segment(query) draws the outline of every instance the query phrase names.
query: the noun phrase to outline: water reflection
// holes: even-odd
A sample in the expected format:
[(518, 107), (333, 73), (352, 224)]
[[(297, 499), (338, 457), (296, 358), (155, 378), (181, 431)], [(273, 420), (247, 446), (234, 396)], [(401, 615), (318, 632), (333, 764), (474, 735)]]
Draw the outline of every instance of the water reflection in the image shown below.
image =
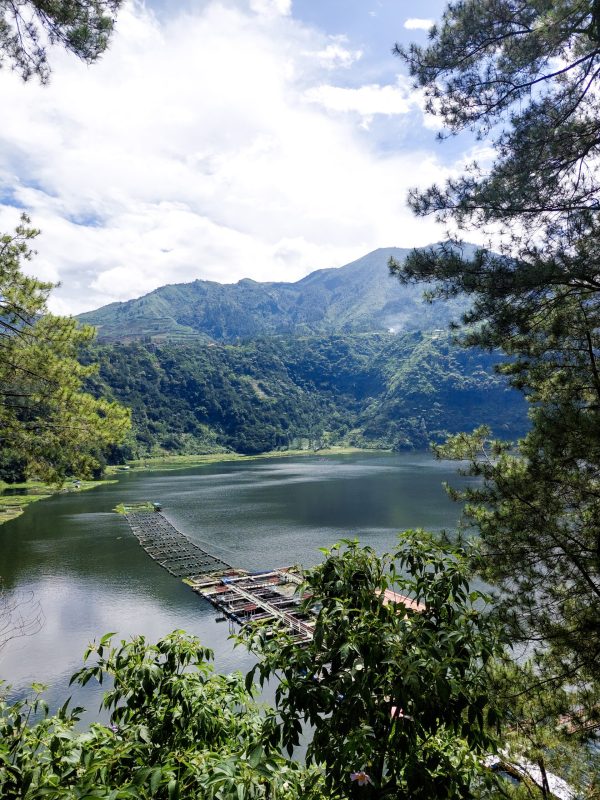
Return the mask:
[[(397, 530), (420, 526), (435, 530), (456, 525), (457, 507), (447, 499), (441, 481), (458, 482), (452, 465), (438, 462), (426, 454), (365, 455), (353, 456), (292, 458), (212, 465), (181, 471), (120, 474), (118, 483), (80, 494), (59, 495), (31, 506), (25, 515), (0, 527), (0, 572), (7, 588), (34, 592), (43, 607), (47, 623), (37, 635), (12, 642), (1, 655), (0, 674), (20, 691), (34, 680), (50, 683), (50, 700), (57, 702), (67, 694), (68, 677), (79, 667), (87, 642), (109, 630), (124, 638), (138, 632), (153, 640), (176, 628), (186, 629), (215, 650), (217, 667), (224, 671), (247, 668), (253, 658), (228, 642), (228, 626), (215, 623), (213, 610), (181, 583), (156, 565), (138, 545), (124, 520), (111, 511), (119, 501), (160, 500), (170, 521), (193, 539), (238, 566), (257, 571), (291, 563), (314, 564), (322, 557), (317, 548), (330, 545), (342, 537), (355, 536), (382, 552), (395, 547)], [(99, 700), (98, 689), (90, 685), (76, 694), (77, 701), (96, 711)]]

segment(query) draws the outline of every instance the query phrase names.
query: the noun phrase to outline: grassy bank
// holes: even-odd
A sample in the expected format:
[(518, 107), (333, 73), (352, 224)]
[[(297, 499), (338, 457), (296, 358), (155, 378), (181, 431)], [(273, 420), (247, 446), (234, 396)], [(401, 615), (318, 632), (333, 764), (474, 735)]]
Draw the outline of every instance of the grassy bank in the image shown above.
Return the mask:
[(113, 510), (118, 513), (123, 515), (132, 513), (153, 512), (160, 510), (160, 506), (157, 507), (155, 504), (149, 501), (141, 501), (136, 503), (131, 504), (119, 503)]
[(340, 455), (371, 452), (391, 452), (383, 450), (370, 450), (352, 447), (332, 447), (319, 450), (300, 450), (272, 451), (255, 455), (243, 455), (231, 452), (215, 453), (203, 455), (179, 455), (152, 457), (129, 461), (126, 467), (108, 467), (107, 474), (118, 474), (124, 471), (179, 469), (183, 468), (223, 462), (245, 462), (268, 458), (283, 458), (287, 457)]
[(101, 485), (118, 482), (113, 480), (86, 480), (68, 481), (62, 486), (51, 486), (38, 481), (29, 481), (17, 484), (6, 484), (0, 480), (0, 525), (17, 517), (25, 511), (30, 504), (49, 497), (57, 493), (69, 493), (89, 490)]

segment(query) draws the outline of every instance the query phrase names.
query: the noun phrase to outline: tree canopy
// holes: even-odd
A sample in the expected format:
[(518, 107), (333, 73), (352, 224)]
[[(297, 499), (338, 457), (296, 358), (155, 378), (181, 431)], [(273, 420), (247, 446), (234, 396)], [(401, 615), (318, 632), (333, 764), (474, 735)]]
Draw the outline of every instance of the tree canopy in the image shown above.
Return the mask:
[[(301, 589), (316, 616), (313, 639), (304, 647), (274, 625), (245, 628), (240, 640), (254, 648), (262, 659), (245, 678), (240, 674), (215, 675), (210, 663), (213, 654), (196, 639), (177, 630), (153, 645), (140, 636), (113, 645), (110, 633), (88, 647), (84, 665), (70, 680), (81, 687), (95, 680), (106, 687), (102, 701), (103, 719), (83, 729), (78, 725), (83, 709), (65, 704), (51, 717), (38, 685), (32, 696), (8, 703), (0, 686), (0, 795), (30, 800), (92, 798), (140, 800), (259, 800), (373, 800), (531, 798), (535, 783), (515, 787), (494, 775), (488, 757), (499, 750), (502, 767), (520, 766), (525, 738), (527, 757), (548, 770), (565, 759), (557, 741), (549, 754), (540, 703), (557, 704), (557, 695), (542, 686), (535, 697), (521, 691), (528, 667), (502, 663), (503, 635), (483, 594), (469, 590), (470, 547), (442, 545), (422, 531), (403, 533), (397, 553), (381, 557), (354, 542), (342, 542), (326, 553), (323, 563), (306, 573), (306, 584)], [(575, 763), (569, 752), (568, 778), (589, 789), (594, 756)], [(254, 674), (262, 681), (277, 678), (276, 709), (257, 702)], [(293, 750), (301, 739), (308, 744), (306, 761), (283, 756), (283, 749)], [(535, 724), (523, 728), (524, 706), (537, 702)], [(498, 737), (499, 712), (508, 723)]]
[(104, 448), (121, 439), (129, 427), (129, 412), (114, 402), (95, 398), (81, 390), (83, 382), (95, 370), (94, 366), (83, 366), (77, 359), (79, 348), (93, 337), (93, 329), (79, 326), (75, 320), (48, 314), (46, 303), (52, 285), (23, 274), (22, 265), (34, 256), (30, 244), (39, 232), (30, 227), (26, 216), (13, 235), (1, 236), (0, 244), (0, 450), (25, 460), (29, 471), (44, 479), (61, 480), (67, 473), (92, 473)]
[(0, 698), (0, 792), (3, 797), (58, 800), (82, 798), (127, 798), (131, 800), (184, 800), (201, 797), (207, 800), (249, 800), (268, 797), (274, 800), (316, 800), (323, 797), (320, 771), (306, 768), (281, 756), (276, 741), (270, 734), (275, 724), (273, 712), (258, 705), (251, 691), (246, 690), (242, 674), (216, 675), (209, 664), (213, 654), (196, 639), (177, 631), (153, 645), (140, 636), (112, 647), (110, 633), (92, 646), (85, 657), (91, 660), (71, 680), (83, 685), (93, 679), (111, 685), (104, 695), (103, 706), (110, 714), (109, 724), (93, 723), (87, 731), (76, 730), (82, 708), (69, 708), (68, 700), (55, 716), (50, 716), (39, 686), (34, 697), (10, 704)]
[(426, 447), (430, 440), (441, 441), (450, 433), (461, 431), (474, 415), (500, 435), (517, 435), (527, 430), (526, 405), (517, 391), (509, 390), (506, 379), (493, 373), (493, 364), (499, 360), (497, 355), (452, 346), (448, 336), (414, 333), (358, 335), (263, 337), (234, 345), (206, 346), (204, 342), (94, 345), (85, 356), (99, 365), (99, 371), (85, 384), (95, 395), (112, 397), (131, 408), (135, 438), (129, 457), (162, 452), (210, 452), (227, 447), (239, 452), (256, 453), (279, 449), (306, 447), (320, 449), (330, 444), (402, 449)]
[(404, 531), (397, 553), (380, 558), (369, 548), (360, 548), (356, 542), (344, 541), (326, 553), (325, 561), (305, 575), (305, 606), (317, 612), (313, 639), (302, 647), (284, 630), (274, 637), (271, 629), (243, 630), (242, 639), (261, 656), (248, 681), (257, 673), (261, 683), (275, 675), (279, 680), (276, 695), (282, 741), (290, 751), (299, 744), (303, 724), (311, 727), (306, 761), (324, 765), (326, 788), (343, 797), (414, 799), (469, 797), (483, 789), (489, 774), (483, 767), (484, 756), (494, 748), (495, 707), (488, 671), (492, 658), (502, 653), (502, 639), (493, 614), (488, 613), (484, 594), (468, 589), (469, 560), (467, 550), (444, 547), (423, 531)]
[[(257, 798), (288, 800), (371, 798), (461, 798), (479, 795), (495, 783), (482, 758), (495, 745), (487, 724), (494, 721), (494, 703), (489, 691), (488, 671), (493, 656), (503, 650), (496, 624), (481, 603), (483, 596), (468, 590), (465, 553), (442, 547), (422, 532), (406, 532), (397, 555), (381, 558), (351, 542), (334, 547), (321, 564), (306, 574), (309, 604), (319, 604), (313, 641), (300, 648), (282, 629), (249, 629), (242, 640), (258, 649), (262, 658), (256, 668), (262, 682), (281, 670), (277, 710), (256, 704), (252, 674), (215, 675), (210, 666), (212, 652), (179, 630), (153, 645), (139, 636), (113, 647), (110, 633), (88, 648), (85, 665), (71, 680), (82, 686), (93, 680), (107, 685), (102, 704), (110, 719), (79, 733), (75, 728), (82, 709), (63, 707), (51, 717), (40, 695), (14, 703), (0, 702), (0, 793), (7, 797), (62, 798), (90, 797), (239, 800)], [(284, 757), (281, 748), (297, 746), (302, 722), (309, 722), (307, 764)], [(385, 593), (391, 585), (413, 593), (414, 604), (391, 601)]]
[(462, 230), (493, 223), (509, 235), (497, 244), (502, 256), (483, 248), (474, 255), (454, 242), (412, 254), (404, 265), (392, 263), (392, 271), (404, 282), (435, 281), (431, 297), (452, 297), (466, 292), (474, 302), (463, 321), (476, 327), (466, 339), (490, 347), (511, 347), (524, 352), (535, 331), (553, 331), (556, 346), (556, 314), (549, 326), (545, 317), (568, 302), (573, 310), (579, 301), (588, 309), (595, 303), (600, 284), (598, 279), (600, 190), (600, 116), (598, 106), (600, 83), (599, 3), (595, 0), (521, 3), (511, 0), (495, 0), (483, 3), (464, 0), (448, 6), (439, 25), (431, 29), (429, 46), (396, 47), (396, 51), (406, 62), (417, 85), (425, 92), (428, 110), (439, 117), (451, 134), (470, 128), (494, 148), (495, 158), (491, 166), (471, 165), (462, 176), (421, 192), (413, 189), (409, 199), (417, 215), (436, 214), (443, 220), (454, 220)]
[(598, 727), (600, 643), (597, 622), (600, 612), (600, 502), (597, 491), (600, 474), (600, 281), (600, 198), (599, 148), (600, 4), (595, 0), (520, 3), (513, 0), (450, 3), (426, 47), (396, 48), (426, 95), (429, 110), (440, 117), (452, 134), (469, 128), (495, 147), (495, 158), (489, 167), (472, 165), (462, 177), (411, 195), (411, 203), (417, 214), (433, 213), (464, 228), (493, 224), (506, 234), (497, 254), (483, 247), (473, 255), (456, 241), (409, 256), (405, 264), (391, 263), (392, 272), (405, 282), (434, 281), (432, 296), (470, 295), (474, 303), (463, 319), (462, 342), (505, 351), (512, 359), (499, 367), (529, 399), (532, 428), (517, 449), (491, 440), (484, 430), (451, 439), (442, 454), (471, 460), (470, 473), (484, 479), (481, 485), (466, 492), (468, 521), (475, 524), (483, 545), (479, 568), (502, 589), (502, 609), (513, 636), (535, 646), (539, 659), (536, 675), (554, 679), (556, 687), (579, 687), (565, 696), (571, 704), (570, 718)]
[(114, 26), (114, 16), (122, 4), (122, 0), (30, 0), (15, 2), (4, 0), (0, 3), (0, 68), (7, 64), (25, 80), (35, 75), (45, 84), (51, 75), (46, 51), (49, 45), (59, 45), (88, 63), (95, 61), (106, 49)]
[(556, 214), (577, 214), (598, 210), (598, 173), (594, 162), (600, 151), (600, 120), (598, 114), (598, 77), (600, 69), (600, 5), (597, 0), (540, 0), (524, 3), (513, 0), (464, 0), (449, 4), (440, 24), (432, 29), (428, 46), (396, 47), (396, 52), (406, 61), (417, 85), (424, 89), (427, 110), (437, 115), (452, 134), (466, 128), (475, 131), (480, 138), (492, 138), (497, 156), (490, 171), (473, 163), (464, 176), (448, 182), (444, 188), (434, 186), (423, 193), (413, 192), (410, 199), (418, 214), (435, 212), (442, 218), (454, 217), (462, 225), (527, 218), (529, 225), (556, 219)]

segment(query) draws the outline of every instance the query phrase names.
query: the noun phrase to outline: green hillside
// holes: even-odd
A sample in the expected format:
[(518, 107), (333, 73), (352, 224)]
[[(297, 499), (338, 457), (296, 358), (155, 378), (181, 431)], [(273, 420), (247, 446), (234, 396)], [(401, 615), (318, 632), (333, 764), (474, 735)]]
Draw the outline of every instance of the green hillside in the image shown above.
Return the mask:
[(459, 316), (465, 304), (460, 300), (429, 305), (422, 300), (422, 287), (402, 287), (397, 280), (390, 277), (387, 264), (391, 255), (401, 261), (410, 250), (397, 248), (381, 248), (344, 267), (316, 271), (296, 283), (260, 283), (246, 278), (232, 285), (198, 280), (191, 283), (164, 286), (138, 299), (117, 303), (80, 315), (79, 320), (97, 326), (100, 341), (129, 341), (140, 339), (159, 341), (166, 338), (179, 340), (196, 339), (231, 342), (266, 335), (301, 335), (356, 332), (428, 330), (446, 327), (450, 320)]
[(377, 333), (295, 337), (264, 337), (239, 345), (197, 342), (152, 344), (134, 343), (99, 346), (89, 357), (100, 362), (100, 372), (90, 386), (95, 392), (111, 395), (133, 409), (135, 437), (120, 455), (127, 458), (152, 453), (196, 453), (227, 449), (248, 453), (301, 447), (319, 448), (333, 443), (368, 447), (419, 448), (450, 433), (487, 423), (500, 435), (510, 438), (521, 434), (526, 426), (524, 400), (492, 371), (498, 357), (472, 350), (464, 351), (451, 345), (447, 334), (411, 333), (397, 335)]
[(403, 287), (389, 275), (388, 258), (403, 259), (409, 251), (386, 247), (343, 267), (316, 271), (296, 283), (259, 283), (248, 279), (228, 285), (204, 281), (163, 287), (139, 299), (110, 305), (81, 316), (81, 320), (98, 326), (100, 346), (90, 357), (100, 362), (100, 373), (91, 385), (96, 394), (109, 394), (133, 409), (135, 437), (120, 457), (158, 453), (197, 453), (228, 449), (243, 453), (292, 448), (319, 448), (331, 444), (394, 448), (421, 448), (452, 433), (487, 423), (500, 435), (511, 438), (523, 433), (527, 423), (524, 401), (493, 371), (499, 357), (452, 346), (445, 329), (465, 308), (464, 299), (428, 304), (422, 300), (422, 288)]

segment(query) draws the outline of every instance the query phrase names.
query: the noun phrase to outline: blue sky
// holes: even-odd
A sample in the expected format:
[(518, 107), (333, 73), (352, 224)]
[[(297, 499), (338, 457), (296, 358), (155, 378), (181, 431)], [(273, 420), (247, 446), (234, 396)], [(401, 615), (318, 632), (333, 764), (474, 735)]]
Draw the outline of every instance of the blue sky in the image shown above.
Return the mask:
[(464, 136), (442, 144), (436, 141), (437, 121), (424, 115), (420, 93), (413, 91), (401, 61), (390, 53), (395, 41), (426, 41), (428, 21), (439, 19), (445, 4), (430, 0), (206, 0), (185, 3), (156, 0), (153, 4), (129, 3), (120, 14), (111, 47), (100, 61), (89, 68), (61, 51), (54, 52), (52, 85), (22, 84), (14, 74), (0, 70), (0, 89), (4, 108), (11, 108), (0, 131), (0, 230), (10, 230), (24, 208), (42, 231), (30, 270), (44, 279), (62, 282), (52, 297), (53, 310), (71, 314), (142, 294), (164, 284), (203, 279), (232, 282), (248, 276), (257, 280), (296, 280), (314, 269), (342, 265), (380, 246), (420, 246), (443, 237), (445, 231), (432, 220), (415, 220), (405, 205), (408, 187), (429, 185), (461, 170), (469, 158), (486, 159), (490, 149)]

